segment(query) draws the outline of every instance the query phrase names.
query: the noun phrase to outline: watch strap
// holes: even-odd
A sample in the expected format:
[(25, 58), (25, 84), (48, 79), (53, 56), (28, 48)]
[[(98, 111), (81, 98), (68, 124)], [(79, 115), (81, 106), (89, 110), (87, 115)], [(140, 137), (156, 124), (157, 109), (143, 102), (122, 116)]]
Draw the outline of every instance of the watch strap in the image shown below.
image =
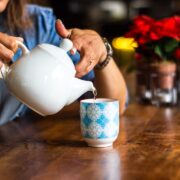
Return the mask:
[(102, 39), (106, 48), (107, 54), (106, 58), (101, 62), (96, 65), (95, 68), (95, 69), (100, 70), (107, 66), (109, 62), (112, 58), (113, 54), (113, 50), (110, 44), (106, 38), (105, 37), (103, 38)]

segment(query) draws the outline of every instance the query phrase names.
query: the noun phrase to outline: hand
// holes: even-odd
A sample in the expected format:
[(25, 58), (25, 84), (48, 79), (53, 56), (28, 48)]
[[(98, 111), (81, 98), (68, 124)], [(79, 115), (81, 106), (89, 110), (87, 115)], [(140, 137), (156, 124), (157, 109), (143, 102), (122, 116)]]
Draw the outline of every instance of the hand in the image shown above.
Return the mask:
[(20, 37), (8, 36), (10, 35), (5, 34), (0, 32), (0, 67), (1, 67), (3, 63), (7, 63), (11, 61), (14, 55), (18, 48), (18, 46), (16, 42), (16, 40), (20, 40), (19, 41), (23, 42), (23, 39)]
[[(101, 38), (98, 33), (92, 30), (83, 30), (75, 28), (67, 30), (63, 24), (61, 20), (57, 20), (56, 23), (56, 28), (57, 32), (61, 37), (65, 38), (69, 37), (72, 41), (74, 46), (79, 52), (81, 56), (81, 59), (75, 67), (77, 72), (76, 75), (77, 77), (81, 77), (85, 75), (94, 68), (95, 65), (105, 59), (107, 54), (105, 46)], [(73, 51), (70, 52), (73, 54)]]

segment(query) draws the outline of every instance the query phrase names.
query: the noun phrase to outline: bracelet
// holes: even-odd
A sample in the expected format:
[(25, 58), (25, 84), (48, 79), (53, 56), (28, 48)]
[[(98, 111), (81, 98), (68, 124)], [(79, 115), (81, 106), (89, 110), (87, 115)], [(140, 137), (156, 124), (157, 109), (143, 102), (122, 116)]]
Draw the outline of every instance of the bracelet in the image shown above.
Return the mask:
[(106, 38), (102, 38), (103, 41), (106, 48), (107, 54), (106, 58), (100, 63), (98, 63), (95, 67), (95, 69), (100, 70), (107, 66), (109, 62), (112, 58), (113, 54), (113, 50), (110, 44)]

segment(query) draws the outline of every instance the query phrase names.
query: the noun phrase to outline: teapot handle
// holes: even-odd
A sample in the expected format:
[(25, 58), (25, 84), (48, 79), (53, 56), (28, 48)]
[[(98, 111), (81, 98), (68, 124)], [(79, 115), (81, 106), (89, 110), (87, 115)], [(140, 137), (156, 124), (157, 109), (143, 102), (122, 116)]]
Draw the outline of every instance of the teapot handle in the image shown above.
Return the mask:
[[(0, 69), (0, 79), (5, 79), (7, 72), (8, 74), (9, 69), (9, 65), (5, 64), (4, 63)], [(21, 42), (20, 41), (16, 41), (16, 42), (18, 46), (18, 47), (22, 49), (22, 55), (28, 54), (30, 52), (26, 46)]]
[(22, 55), (28, 54), (30, 52), (26, 46), (21, 42), (20, 41), (16, 41), (16, 42), (18, 46), (18, 47), (22, 49)]

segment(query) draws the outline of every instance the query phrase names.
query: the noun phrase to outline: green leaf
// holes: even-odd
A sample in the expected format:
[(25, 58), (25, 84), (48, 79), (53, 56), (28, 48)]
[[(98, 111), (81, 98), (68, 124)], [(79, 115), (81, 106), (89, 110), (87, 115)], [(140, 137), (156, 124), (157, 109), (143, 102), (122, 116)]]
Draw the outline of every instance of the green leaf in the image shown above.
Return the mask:
[(156, 45), (155, 48), (155, 53), (161, 57), (163, 57), (163, 51), (160, 45)]
[(165, 48), (164, 49), (166, 53), (170, 53), (174, 51), (176, 47), (177, 49), (178, 45), (178, 41), (174, 39), (169, 40), (167, 43), (166, 41)]

